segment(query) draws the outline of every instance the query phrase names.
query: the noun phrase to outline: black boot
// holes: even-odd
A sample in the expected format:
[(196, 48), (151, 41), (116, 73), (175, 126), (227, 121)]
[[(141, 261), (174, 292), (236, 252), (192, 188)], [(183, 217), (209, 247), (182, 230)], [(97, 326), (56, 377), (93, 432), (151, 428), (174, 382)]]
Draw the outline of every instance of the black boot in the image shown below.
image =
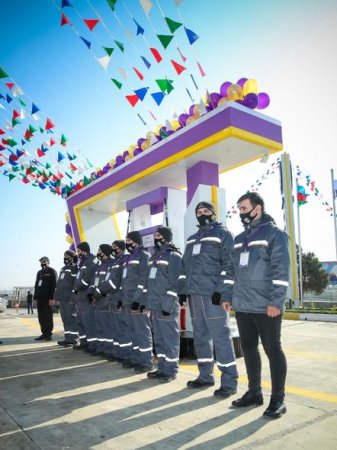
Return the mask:
[(275, 419), (279, 418), (284, 414), (285, 414), (287, 410), (283, 400), (273, 399), (271, 399), (268, 408), (264, 411), (263, 416), (268, 418)]
[(251, 405), (259, 406), (263, 404), (263, 396), (261, 391), (254, 392), (250, 391), (247, 391), (242, 397), (232, 402), (232, 405), (238, 407), (244, 407), (253, 406)]

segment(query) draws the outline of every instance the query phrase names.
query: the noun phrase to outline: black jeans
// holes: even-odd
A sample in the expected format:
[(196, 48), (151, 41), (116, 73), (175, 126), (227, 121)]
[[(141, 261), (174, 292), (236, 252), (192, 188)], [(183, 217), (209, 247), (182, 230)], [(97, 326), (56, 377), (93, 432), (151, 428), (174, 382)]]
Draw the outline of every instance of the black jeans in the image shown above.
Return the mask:
[(49, 299), (38, 299), (37, 304), (37, 306), (38, 318), (41, 330), (42, 335), (46, 337), (50, 337), (52, 335), (53, 327), (53, 314), (52, 307), (49, 306)]
[(272, 389), (272, 399), (279, 400), (283, 400), (285, 395), (285, 382), (287, 370), (287, 362), (281, 346), (281, 331), (282, 315), (273, 318), (269, 317), (265, 314), (248, 313), (236, 312), (236, 316), (245, 363), (249, 382), (248, 386), (250, 391), (254, 392), (261, 391), (261, 358), (258, 347), (259, 343), (259, 337), (261, 338), (262, 344), (269, 361)]

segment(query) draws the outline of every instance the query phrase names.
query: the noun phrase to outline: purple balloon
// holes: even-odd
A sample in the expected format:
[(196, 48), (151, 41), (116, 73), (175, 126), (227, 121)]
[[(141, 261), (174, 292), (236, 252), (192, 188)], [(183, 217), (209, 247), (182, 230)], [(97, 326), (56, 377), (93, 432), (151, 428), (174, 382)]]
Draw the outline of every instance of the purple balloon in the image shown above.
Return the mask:
[(119, 167), (121, 165), (125, 162), (125, 158), (123, 156), (119, 155), (116, 158), (116, 163)]
[(158, 135), (155, 135), (155, 136), (157, 140), (157, 141), (161, 141), (163, 139), (162, 136)]
[(69, 250), (74, 251), (75, 251), (75, 246), (73, 243), (69, 248)]
[(174, 134), (175, 130), (167, 130), (166, 132), (167, 136), (169, 136), (173, 134)]
[(196, 105), (194, 104), (192, 104), (189, 108), (189, 115), (192, 116), (194, 115), (194, 109)]
[(269, 106), (270, 102), (270, 98), (268, 94), (263, 92), (262, 92), (258, 94), (258, 102), (257, 109), (261, 109), (260, 110), (264, 109)]
[(209, 97), (210, 97), (210, 101), (208, 102), (214, 107), (212, 108), (216, 108), (221, 97), (221, 95), (215, 92), (211, 93)]
[(138, 147), (141, 147), (142, 142), (146, 141), (146, 139), (144, 138), (139, 138), (137, 142)]
[(236, 85), (237, 83), (242, 89), (245, 83), (248, 79), (246, 78), (241, 78), (237, 81)]
[(65, 226), (65, 230), (66, 234), (70, 234), (71, 236), (72, 232), (70, 224), (67, 223)]
[(113, 169), (117, 168), (118, 166), (119, 165), (115, 163), (113, 166)]
[(142, 150), (138, 147), (134, 149), (133, 150), (133, 156), (137, 156), (138, 154), (142, 152)]
[(221, 96), (226, 98), (227, 96), (227, 91), (229, 86), (233, 84), (230, 82), (225, 82), (221, 85), (220, 90), (220, 92)]
[(129, 155), (129, 150), (128, 152), (127, 150), (123, 152), (123, 156), (124, 158)]
[(214, 108), (212, 104), (208, 105), (206, 105), (206, 109), (208, 113), (209, 112), (213, 110)]
[(188, 114), (181, 114), (178, 118), (179, 122), (182, 126), (186, 126), (186, 121), (189, 116)]
[(245, 107), (246, 106), (251, 109), (255, 109), (257, 107), (258, 103), (258, 98), (257, 94), (253, 93), (248, 93), (244, 98), (242, 103)]

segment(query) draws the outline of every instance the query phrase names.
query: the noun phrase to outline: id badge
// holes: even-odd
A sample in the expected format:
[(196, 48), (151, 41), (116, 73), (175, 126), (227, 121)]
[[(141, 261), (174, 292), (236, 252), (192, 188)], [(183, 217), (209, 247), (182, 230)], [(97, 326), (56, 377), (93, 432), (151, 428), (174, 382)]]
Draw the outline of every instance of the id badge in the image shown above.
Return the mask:
[(240, 267), (244, 267), (248, 266), (249, 258), (249, 252), (242, 252), (240, 255), (240, 261), (239, 263)]
[(154, 279), (156, 278), (157, 268), (158, 267), (152, 267), (150, 271), (149, 277), (150, 279)]
[(41, 285), (42, 287), (42, 279), (40, 279), (38, 283), (39, 288)]
[(201, 244), (199, 243), (200, 244), (196, 244), (193, 246), (192, 255), (199, 255), (201, 250)]
[(127, 274), (127, 268), (124, 268), (123, 271), (122, 278), (125, 279)]
[(94, 281), (94, 286), (98, 286), (99, 282), (99, 277), (96, 277)]
[(60, 278), (61, 279), (63, 280), (65, 276), (65, 273), (61, 273)]

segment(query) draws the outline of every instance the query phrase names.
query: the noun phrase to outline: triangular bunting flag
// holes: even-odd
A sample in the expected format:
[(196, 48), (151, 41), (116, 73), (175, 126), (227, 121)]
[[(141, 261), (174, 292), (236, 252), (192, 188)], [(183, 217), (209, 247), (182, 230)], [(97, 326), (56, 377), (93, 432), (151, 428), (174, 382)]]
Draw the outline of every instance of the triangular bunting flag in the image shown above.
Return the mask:
[(62, 13), (61, 24), (61, 26), (63, 26), (67, 24), (71, 25), (71, 24), (70, 20), (66, 17), (64, 13)]
[(62, 3), (61, 8), (67, 7), (71, 7), (73, 6), (69, 0), (62, 0)]
[(18, 119), (14, 119), (13, 117), (12, 122), (12, 126), (14, 127), (16, 125), (21, 123)]
[(73, 172), (77, 170), (77, 168), (78, 167), (74, 166), (71, 162), (69, 166), (72, 172)]
[(98, 23), (99, 21), (99, 19), (83, 19), (83, 20), (90, 30), (92, 31)]
[(167, 94), (170, 94), (170, 91), (171, 93), (174, 89), (172, 82), (173, 84), (173, 80), (167, 80)]
[(58, 152), (58, 162), (61, 162), (65, 157), (61, 152)]
[(14, 180), (12, 179), (16, 178), (16, 175), (12, 174), (9, 174), (8, 177), (9, 177), (9, 181)]
[(36, 128), (35, 128), (31, 125), (29, 125), (29, 132), (32, 134), (37, 131)]
[(51, 165), (48, 161), (45, 166), (46, 169), (50, 169), (51, 167)]
[(193, 30), (188, 29), (185, 27), (184, 27), (186, 34), (188, 38), (190, 44), (192, 45), (195, 41), (199, 39), (199, 36), (192, 31)]
[(183, 66), (179, 64), (173, 60), (171, 60), (171, 62), (175, 69), (178, 75), (180, 75), (185, 69), (186, 71), (186, 67)]
[(149, 88), (147, 87), (143, 88), (141, 88), (137, 90), (134, 91), (137, 96), (138, 96), (141, 101), (143, 101), (144, 98)]
[(63, 133), (61, 136), (61, 142), (60, 140), (61, 145), (65, 146), (65, 145), (68, 140), (68, 139)]
[(37, 154), (40, 158), (41, 157), (45, 156), (45, 153), (39, 148), (38, 147)]
[(134, 18), (133, 19), (133, 20), (135, 23), (137, 27), (137, 30), (136, 35), (140, 35), (139, 34), (143, 35), (145, 30), (140, 26)]
[(106, 70), (107, 70), (110, 60), (110, 57), (108, 56), (103, 56), (105, 57), (98, 58), (98, 61), (105, 71)]
[(127, 79), (129, 75), (123, 68), (119, 67), (117, 69), (121, 75), (122, 75), (124, 79)]
[(17, 86), (15, 88), (14, 86), (13, 92), (13, 96), (15, 97), (19, 97), (17, 96), (23, 95), (23, 91)]
[(161, 92), (156, 92), (158, 93), (151, 93), (151, 95), (155, 101), (158, 106), (160, 105), (165, 95), (165, 94)]
[(89, 50), (91, 47), (91, 42), (83, 37), (81, 35), (80, 37), (81, 39), (87, 47)]
[(123, 43), (122, 43), (118, 41), (114, 40), (115, 43), (122, 52), (124, 52), (124, 47)]
[(141, 81), (145, 78), (144, 77), (141, 73), (137, 68), (133, 67), (133, 69)]
[(139, 0), (139, 2), (141, 5), (146, 15), (148, 15), (153, 5), (151, 0)]
[(20, 113), (16, 110), (14, 108), (13, 113), (13, 119), (15, 119), (19, 117), (20, 117)]
[(177, 49), (183, 62), (186, 62), (187, 58), (184, 56), (178, 46)]
[(55, 126), (52, 121), (48, 118), (47, 117), (45, 128), (46, 130), (50, 130), (51, 128), (55, 127)]
[(112, 10), (113, 11), (114, 11), (115, 5), (117, 2), (117, 0), (107, 0), (108, 5), (109, 5)]
[(145, 65), (148, 69), (151, 67), (151, 64), (145, 57), (141, 56), (141, 58), (143, 61)]
[(137, 103), (139, 101), (139, 97), (135, 94), (134, 95), (130, 95), (126, 96), (127, 101), (128, 100), (132, 107), (134, 107)]
[(160, 63), (162, 60), (162, 58), (157, 49), (153, 48), (150, 48), (150, 50), (154, 57), (157, 63)]
[(25, 102), (19, 98), (20, 99), (18, 99), (21, 105), (25, 107), (27, 106)]
[(0, 78), (8, 78), (9, 76), (0, 66)]
[(165, 50), (167, 48), (174, 36), (172, 35), (157, 35), (158, 38), (162, 44)]
[(39, 111), (40, 109), (33, 103), (32, 102), (32, 106), (31, 113), (32, 115)]
[(14, 84), (13, 82), (7, 82), (9, 83), (5, 83), (7, 87), (11, 90), (13, 88)]
[(121, 89), (122, 85), (122, 83), (115, 79), (111, 78), (112, 82), (116, 85), (118, 89)]
[(50, 145), (49, 143), (50, 147), (54, 145), (55, 143), (56, 145), (56, 141), (52, 138), (50, 140)]
[(206, 74), (203, 69), (199, 62), (197, 62), (198, 67), (201, 75), (202, 77), (206, 76)]
[(173, 33), (184, 24), (177, 22), (167, 17), (165, 17), (165, 20), (171, 33)]
[(10, 97), (7, 93), (6, 96), (6, 100), (8, 104), (13, 100), (12, 97)]
[(105, 50), (109, 57), (111, 56), (114, 50), (114, 48), (103, 47), (104, 51)]

